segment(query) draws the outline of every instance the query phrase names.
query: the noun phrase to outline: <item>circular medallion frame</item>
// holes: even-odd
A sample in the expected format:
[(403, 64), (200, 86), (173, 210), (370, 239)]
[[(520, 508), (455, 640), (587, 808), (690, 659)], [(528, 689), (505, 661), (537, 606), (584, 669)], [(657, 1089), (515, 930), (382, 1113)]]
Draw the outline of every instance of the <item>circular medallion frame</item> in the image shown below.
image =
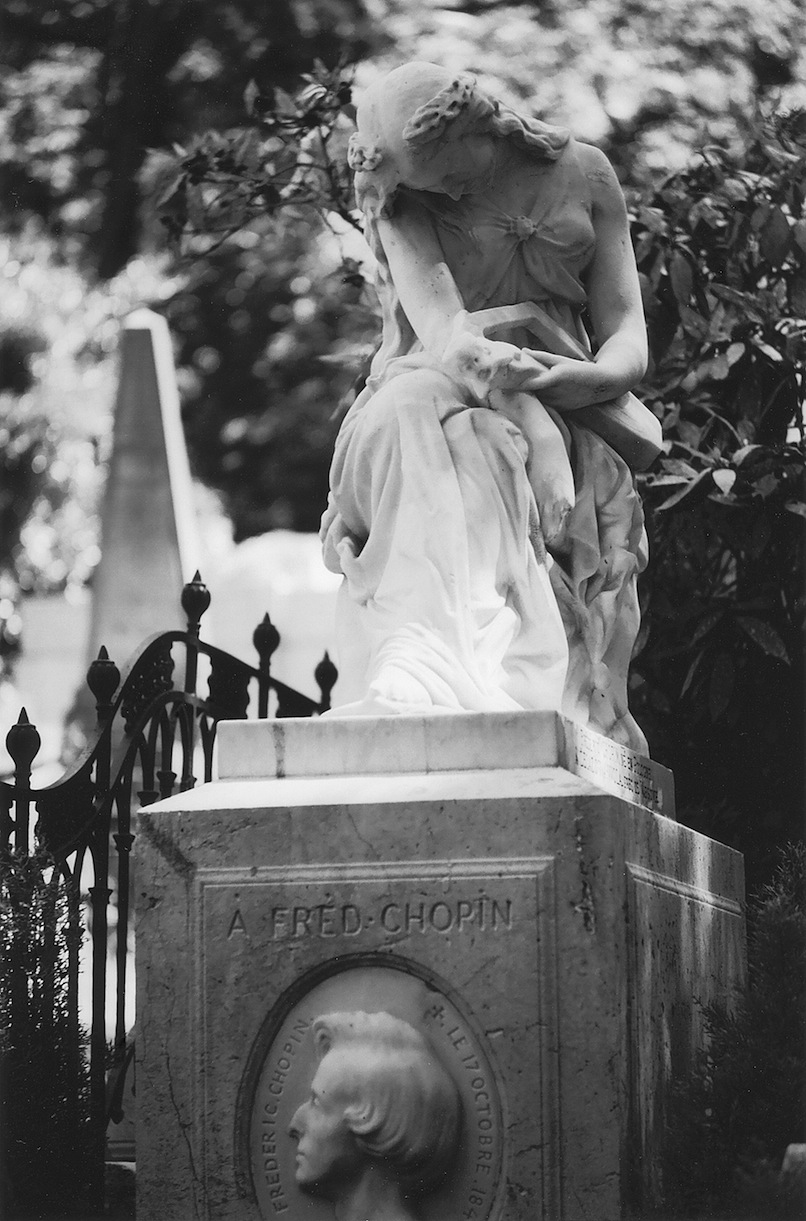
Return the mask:
[(328, 1201), (301, 1193), (295, 1181), (296, 1143), (287, 1131), (292, 1115), (308, 1095), (317, 1064), (311, 1029), (314, 1018), (333, 1012), (386, 1012), (409, 1023), (424, 1035), (437, 1058), (456, 1083), (462, 1104), (462, 1136), (454, 1168), (443, 1184), (418, 1202), (418, 1215), (425, 1221), (441, 1221), (446, 1216), (491, 1221), (504, 1185), (503, 1109), (492, 1052), (484, 1035), (448, 984), (419, 964), (389, 953), (370, 952), (339, 957), (305, 972), (286, 990), (267, 1015), (251, 1051), (241, 1084), (236, 1112), (235, 1163), (239, 1194), (252, 1198), (263, 1221), (287, 1215), (295, 1221), (333, 1221), (333, 1207)]

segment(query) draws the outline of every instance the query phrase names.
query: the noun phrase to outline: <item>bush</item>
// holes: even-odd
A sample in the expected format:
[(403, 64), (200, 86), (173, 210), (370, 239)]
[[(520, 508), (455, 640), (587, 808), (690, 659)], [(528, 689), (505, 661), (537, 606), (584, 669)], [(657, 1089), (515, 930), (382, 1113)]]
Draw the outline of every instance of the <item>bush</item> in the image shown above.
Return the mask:
[(748, 906), (748, 983), (733, 1009), (713, 1007), (706, 1011), (707, 1044), (688, 1079), (673, 1088), (663, 1180), (667, 1204), (693, 1211), (732, 1208), (731, 1217), (754, 1210), (757, 1217), (802, 1217), (802, 1184), (785, 1182), (778, 1176), (787, 1144), (804, 1142), (804, 1021), (806, 1017), (806, 981), (803, 968), (806, 954), (806, 852), (802, 845), (789, 845), (782, 853), (773, 879)]
[(86, 1194), (90, 1176), (90, 1149), (88, 1069), (77, 1014), (78, 953), (81, 933), (77, 899), (50, 859), (41, 850), (32, 854), (4, 849), (0, 862), (0, 1092), (0, 1165), (3, 1169), (0, 1196), (3, 1217), (51, 1217), (88, 1215)]
[(657, 757), (676, 771), (683, 820), (750, 853), (750, 878), (768, 876), (773, 845), (799, 835), (803, 782), (802, 759), (804, 584), (804, 361), (806, 346), (806, 114), (759, 117), (744, 146), (707, 149), (691, 168), (670, 178), (652, 198), (634, 208), (632, 226), (649, 327), (652, 361), (641, 395), (664, 423), (664, 455), (642, 482), (653, 554), (642, 588), (648, 630), (635, 667), (633, 705)]
[(270, 98), (248, 89), (246, 100), (251, 127), (221, 134), (207, 133), (176, 159), (153, 158), (154, 185), (161, 176), (160, 219), (190, 268), (185, 283), (168, 304), (165, 314), (178, 341), (184, 424), (194, 473), (220, 493), (237, 541), (276, 528), (316, 531), (327, 500), (328, 472), (343, 399), (349, 396), (360, 362), (371, 353), (379, 327), (377, 304), (349, 250), (358, 235), (346, 153), (350, 85), (339, 69), (331, 73), (321, 63), (293, 97), (279, 91)]

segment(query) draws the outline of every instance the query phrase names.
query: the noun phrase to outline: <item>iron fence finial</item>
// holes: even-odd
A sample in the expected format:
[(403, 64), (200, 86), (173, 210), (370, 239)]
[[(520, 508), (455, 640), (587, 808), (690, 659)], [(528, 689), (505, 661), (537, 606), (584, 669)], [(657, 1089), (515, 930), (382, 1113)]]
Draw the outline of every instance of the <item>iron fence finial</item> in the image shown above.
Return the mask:
[(269, 662), (280, 643), (280, 634), (267, 613), (256, 628), (253, 634), (253, 642), (260, 659), (261, 667)]
[(210, 604), (211, 600), (211, 595), (209, 590), (202, 580), (198, 569), (192, 580), (184, 586), (181, 596), (181, 604), (188, 621), (188, 631), (197, 634), (200, 621)]
[(280, 634), (267, 613), (256, 628), (253, 634), (253, 643), (257, 651), (259, 659), (258, 670), (258, 719), (264, 719), (268, 716), (271, 666), (271, 660), (273, 655), (280, 643)]
[(99, 715), (109, 707), (120, 682), (120, 672), (117, 666), (109, 657), (106, 647), (102, 645), (97, 658), (89, 666), (86, 677), (87, 683), (96, 701), (96, 709)]
[(321, 697), (320, 710), (324, 712), (330, 710), (330, 698), (332, 690), (338, 678), (338, 672), (337, 668), (330, 658), (326, 650), (324, 656), (314, 670), (314, 678), (318, 685)]
[(10, 728), (6, 736), (6, 746), (18, 772), (25, 772), (26, 776), (30, 771), (31, 765), (41, 746), (41, 737), (35, 725), (30, 722), (25, 708), (22, 707), (17, 723)]

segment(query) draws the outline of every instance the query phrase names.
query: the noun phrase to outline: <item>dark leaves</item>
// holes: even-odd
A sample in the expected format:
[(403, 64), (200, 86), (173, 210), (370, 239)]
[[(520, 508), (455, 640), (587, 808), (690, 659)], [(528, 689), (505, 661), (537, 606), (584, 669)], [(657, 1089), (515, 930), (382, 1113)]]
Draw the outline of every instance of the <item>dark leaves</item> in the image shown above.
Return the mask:
[(275, 86), (267, 95), (251, 80), (244, 91), (245, 115), (252, 126), (223, 133), (207, 131), (190, 150), (175, 148), (177, 161), (172, 182), (156, 202), (159, 216), (173, 240), (184, 240), (189, 254), (210, 250), (254, 220), (286, 208), (311, 207), (323, 216), (333, 211), (355, 224), (352, 189), (346, 162), (346, 144), (351, 110), (351, 84), (341, 67), (331, 70), (317, 62), (314, 72), (303, 76), (299, 89), (292, 94)]
[(733, 693), (736, 677), (735, 665), (731, 656), (724, 652), (718, 654), (715, 659), (711, 673), (708, 691), (708, 707), (711, 720), (716, 721), (725, 713)]
[(642, 679), (633, 696), (640, 722), (642, 708), (681, 745), (677, 762), (684, 772), (699, 757), (702, 776), (713, 768), (725, 781), (709, 798), (735, 787), (737, 806), (777, 787), (789, 761), (801, 750), (799, 722), (802, 706), (798, 649), (804, 620), (803, 523), (806, 518), (803, 405), (806, 352), (806, 148), (784, 135), (782, 119), (761, 122), (745, 150), (705, 149), (700, 163), (681, 173), (634, 213), (632, 223), (652, 352), (651, 377), (644, 396), (664, 425), (664, 455), (640, 479), (651, 527), (651, 564), (643, 579), (652, 627), (635, 667)]
[(778, 633), (767, 623), (755, 617), (739, 616), (737, 620), (739, 626), (746, 635), (768, 655), (788, 663), (789, 657), (785, 644)]
[(761, 230), (759, 243), (761, 256), (770, 263), (772, 267), (777, 268), (781, 266), (792, 244), (792, 236), (790, 228), (790, 222), (780, 207), (773, 207)]
[(699, 472), (692, 481), (687, 483), (666, 500), (658, 506), (658, 512), (663, 512), (675, 508), (685, 507), (691, 509), (694, 505), (705, 497), (713, 483), (711, 470)]
[(688, 305), (693, 291), (694, 275), (691, 263), (687, 257), (679, 250), (675, 250), (672, 255), (669, 266), (669, 272), (674, 293), (679, 305), (684, 306)]

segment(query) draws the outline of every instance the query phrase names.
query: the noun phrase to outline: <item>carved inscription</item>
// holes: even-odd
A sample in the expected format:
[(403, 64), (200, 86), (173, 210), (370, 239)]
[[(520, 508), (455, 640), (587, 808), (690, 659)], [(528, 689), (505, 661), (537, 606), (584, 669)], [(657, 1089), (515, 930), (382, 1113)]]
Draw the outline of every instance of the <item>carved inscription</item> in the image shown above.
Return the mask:
[(283, 1091), (287, 1079), (293, 1068), (293, 1060), (302, 1044), (311, 1024), (309, 1019), (297, 1018), (293, 1023), (282, 1045), (275, 1053), (272, 1066), (265, 1084), (265, 1094), (260, 1114), (260, 1133), (261, 1175), (266, 1187), (266, 1193), (276, 1213), (284, 1213), (289, 1207), (281, 1179), (281, 1165), (278, 1155), (278, 1139), (283, 1140), (286, 1134), (283, 1127), (278, 1128)]
[[(476, 932), (505, 932), (513, 928), (515, 911), (512, 899), (499, 899), (482, 896), (447, 900), (397, 900), (362, 906), (352, 903), (335, 903), (272, 905), (268, 911), (269, 933), (272, 942), (312, 937), (320, 938), (355, 937), (371, 928), (396, 937), (403, 936)], [(227, 939), (240, 935), (250, 938), (250, 930), (241, 909), (236, 908), (227, 920)]]
[(462, 932), (469, 927), (480, 931), (512, 928), (513, 910), (512, 900), (499, 901), (482, 896), (474, 900), (460, 899), (451, 903), (440, 901), (432, 903), (391, 902), (384, 905), (380, 912), (380, 923), (387, 932), (409, 934), (414, 931), (423, 932), (430, 930), (444, 933), (453, 930)]
[(248, 938), (248, 934), (242, 913), (239, 908), (236, 908), (230, 921), (227, 936), (228, 940), (237, 935), (244, 936)]
[(464, 1206), (460, 1215), (463, 1221), (477, 1221), (488, 1216), (497, 1184), (498, 1157), (501, 1144), (500, 1119), (495, 1101), (496, 1094), (489, 1078), (489, 1070), (480, 1057), (474, 1038), (462, 1023), (448, 1013), (444, 1004), (436, 1003), (430, 1008), (429, 1015), (444, 1032), (459, 1065), (466, 1095), (468, 1091), (473, 1104), (466, 1110), (466, 1132), (471, 1152), (470, 1161), (470, 1181), (465, 1190)]
[(573, 771), (621, 797), (658, 813), (665, 812), (664, 806), (670, 805), (661, 780), (662, 771), (648, 759), (623, 746), (581, 726), (567, 723), (570, 751), (570, 764)]

